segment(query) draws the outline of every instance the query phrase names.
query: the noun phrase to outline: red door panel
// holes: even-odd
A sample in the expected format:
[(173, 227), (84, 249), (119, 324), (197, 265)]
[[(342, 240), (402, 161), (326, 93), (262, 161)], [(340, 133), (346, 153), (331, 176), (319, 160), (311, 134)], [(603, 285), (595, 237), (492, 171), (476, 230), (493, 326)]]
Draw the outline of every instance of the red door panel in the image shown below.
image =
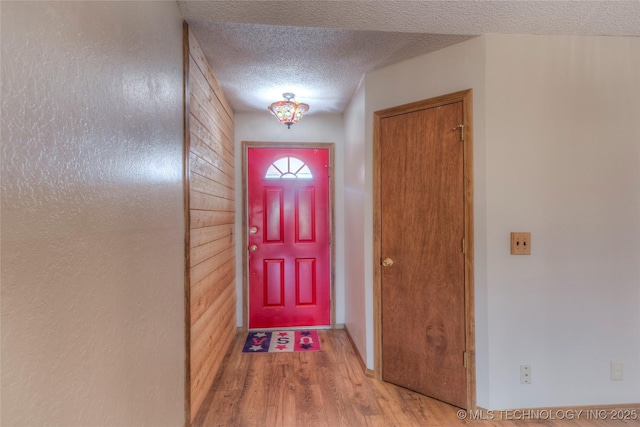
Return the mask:
[(265, 243), (284, 243), (283, 232), (284, 227), (283, 202), (284, 196), (282, 188), (273, 188), (265, 187), (263, 191), (264, 193), (264, 219)]
[(330, 325), (330, 288), (329, 195), (328, 149), (292, 149), (248, 148), (248, 157), (249, 303), (249, 328), (265, 328)]

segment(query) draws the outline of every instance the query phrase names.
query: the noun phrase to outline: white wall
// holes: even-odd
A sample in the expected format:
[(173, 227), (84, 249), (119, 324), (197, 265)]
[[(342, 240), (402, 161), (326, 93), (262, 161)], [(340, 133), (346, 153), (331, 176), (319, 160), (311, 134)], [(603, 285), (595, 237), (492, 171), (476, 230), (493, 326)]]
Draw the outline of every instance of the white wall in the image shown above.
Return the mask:
[(176, 426), (184, 424), (184, 235), (182, 173), (182, 23), (176, 3), (165, 2), (1, 2), (2, 105), (2, 311), (2, 426), (58, 425), (63, 426)]
[[(491, 408), (505, 408), (640, 402), (640, 173), (640, 39), (602, 37), (489, 36), (487, 44), (487, 242)], [(532, 256), (509, 256), (509, 231), (532, 231)], [(610, 360), (624, 361), (624, 381), (610, 381)], [(519, 385), (519, 364), (532, 364), (533, 384)]]
[[(373, 368), (372, 149), (374, 111), (469, 88), (474, 89), (474, 177), (477, 404), (489, 409), (634, 403), (640, 402), (640, 119), (640, 38), (537, 36), (491, 36), (475, 39), (366, 74), (363, 93), (359, 92), (345, 115), (348, 153), (364, 148), (365, 160), (348, 154), (349, 168), (365, 167), (364, 226), (364, 285), (347, 283), (347, 322), (365, 322), (366, 347), (355, 341), (369, 368)], [(532, 231), (532, 256), (509, 256), (509, 232)], [(624, 361), (624, 381), (614, 382), (610, 380), (610, 360)], [(532, 364), (533, 384), (519, 384), (520, 364)], [(365, 299), (364, 320), (357, 302), (358, 298)], [(358, 125), (367, 133), (363, 141), (358, 140)], [(360, 206), (349, 206), (348, 212), (358, 212)], [(365, 114), (359, 111), (364, 98)]]
[[(289, 129), (284, 125), (280, 124), (265, 107), (264, 113), (235, 113), (235, 166), (236, 174), (235, 179), (237, 183), (242, 183), (242, 158), (246, 154), (242, 152), (242, 141), (249, 141), (305, 143), (334, 143), (335, 202), (334, 213), (336, 242), (335, 243), (335, 307), (336, 323), (341, 324), (345, 323), (344, 292), (345, 229), (344, 196), (344, 170), (343, 166), (344, 152), (344, 127), (342, 115), (334, 114), (310, 114), (302, 118), (299, 123), (294, 125)], [(243, 323), (242, 314), (242, 293), (243, 282), (242, 261), (243, 251), (247, 249), (242, 246), (242, 214), (243, 210), (242, 193), (242, 186), (236, 185), (236, 236), (239, 236), (236, 250), (237, 268), (236, 273), (237, 298), (237, 325), (241, 327)]]
[(345, 325), (362, 358), (366, 360), (367, 338), (367, 308), (365, 303), (367, 292), (372, 292), (365, 287), (365, 250), (364, 235), (365, 195), (366, 191), (365, 182), (365, 101), (364, 82), (362, 81), (344, 113), (345, 131), (345, 166), (344, 189), (345, 197)]

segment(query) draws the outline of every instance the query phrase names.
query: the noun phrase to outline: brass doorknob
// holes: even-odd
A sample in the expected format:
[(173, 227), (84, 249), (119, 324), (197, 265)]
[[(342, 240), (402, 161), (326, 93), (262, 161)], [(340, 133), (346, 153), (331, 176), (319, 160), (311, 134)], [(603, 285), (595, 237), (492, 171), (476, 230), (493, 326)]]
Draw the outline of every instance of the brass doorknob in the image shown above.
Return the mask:
[(382, 261), (382, 265), (385, 267), (389, 267), (393, 265), (393, 260), (389, 258), (387, 258)]
[(257, 251), (258, 248), (257, 245), (251, 245), (250, 248), (251, 251), (253, 252)]

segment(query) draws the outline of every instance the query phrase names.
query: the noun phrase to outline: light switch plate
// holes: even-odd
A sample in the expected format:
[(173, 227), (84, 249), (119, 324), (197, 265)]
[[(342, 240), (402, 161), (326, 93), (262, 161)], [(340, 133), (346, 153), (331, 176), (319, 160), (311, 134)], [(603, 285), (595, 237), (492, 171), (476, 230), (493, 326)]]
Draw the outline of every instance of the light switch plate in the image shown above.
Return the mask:
[(531, 232), (511, 232), (511, 255), (531, 255)]

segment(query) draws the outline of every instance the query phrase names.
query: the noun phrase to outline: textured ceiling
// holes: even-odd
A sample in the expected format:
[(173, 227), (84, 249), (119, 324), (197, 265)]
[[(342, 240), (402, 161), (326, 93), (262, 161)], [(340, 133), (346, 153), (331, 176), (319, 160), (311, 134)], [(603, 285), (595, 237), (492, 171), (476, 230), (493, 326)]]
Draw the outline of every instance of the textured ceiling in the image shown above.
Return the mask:
[(196, 36), (220, 83), (236, 111), (265, 111), (267, 104), (280, 99), (283, 92), (294, 92), (298, 101), (310, 104), (310, 112), (342, 112), (364, 74), (371, 70), (445, 47), (482, 34), (492, 33), (521, 34), (640, 36), (640, 0), (624, 1), (549, 0), (545, 1), (426, 0), (416, 1), (381, 0), (377, 1), (343, 0), (251, 1), (239, 0), (189, 1), (178, 1), (182, 14)]

